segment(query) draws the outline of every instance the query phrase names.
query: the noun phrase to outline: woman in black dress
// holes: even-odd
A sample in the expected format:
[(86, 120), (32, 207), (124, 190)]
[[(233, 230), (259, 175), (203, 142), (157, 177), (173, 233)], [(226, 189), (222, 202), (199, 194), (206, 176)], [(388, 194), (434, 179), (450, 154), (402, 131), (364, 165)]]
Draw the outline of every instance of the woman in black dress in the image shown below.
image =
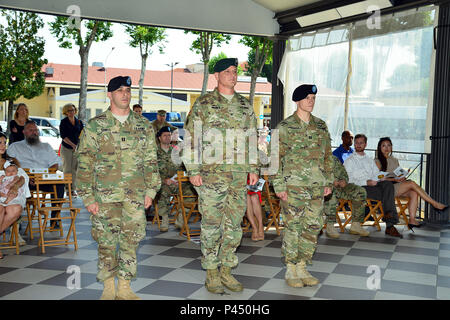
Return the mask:
[(10, 133), (9, 138), (9, 144), (19, 141), (24, 140), (24, 136), (23, 131), (25, 124), (29, 119), (28, 118), (29, 115), (27, 105), (24, 103), (20, 103), (17, 107), (14, 115), (14, 119), (10, 121), (9, 126)]
[(61, 154), (63, 159), (63, 173), (72, 173), (72, 195), (76, 197), (75, 186), (76, 188), (76, 183), (75, 179), (77, 167), (77, 159), (75, 155), (75, 151), (76, 147), (79, 142), (79, 137), (81, 132), (83, 128), (83, 123), (78, 119), (74, 116), (77, 112), (77, 108), (73, 104), (69, 103), (64, 106), (62, 112), (66, 117), (61, 121), (60, 126), (60, 133), (62, 140), (61, 150)]

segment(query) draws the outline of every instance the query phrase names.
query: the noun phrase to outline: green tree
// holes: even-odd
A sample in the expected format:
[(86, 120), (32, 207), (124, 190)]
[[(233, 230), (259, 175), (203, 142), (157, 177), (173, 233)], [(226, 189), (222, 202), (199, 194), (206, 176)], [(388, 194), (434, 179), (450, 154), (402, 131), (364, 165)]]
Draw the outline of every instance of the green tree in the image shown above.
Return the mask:
[[(73, 22), (72, 18), (58, 16), (54, 21), (49, 23), (51, 33), (56, 37), (60, 47), (63, 48), (71, 49), (74, 44), (79, 47), (79, 53), (81, 61), (80, 65), (81, 69), (80, 84), (79, 107), (79, 118), (82, 120), (87, 120), (85, 115), (87, 92), (88, 64), (89, 51), (93, 42), (105, 41), (113, 36), (111, 28), (112, 23), (95, 20), (88, 20), (80, 18), (78, 25)], [(82, 30), (83, 26), (86, 31)]]
[(12, 117), (14, 102), (22, 96), (27, 99), (31, 99), (42, 94), (45, 86), (45, 79), (44, 74), (41, 70), (43, 65), (47, 63), (47, 59), (42, 59), (45, 51), (45, 42), (43, 38), (37, 36), (38, 31), (42, 28), (44, 24), (41, 18), (37, 14), (27, 12), (3, 10), (1, 12), (2, 16), (6, 18), (7, 26), (0, 26), (0, 101), (8, 101), (8, 111), (7, 118), (8, 124)]
[(202, 89), (202, 95), (206, 93), (209, 73), (208, 64), (210, 60), (210, 54), (214, 46), (221, 47), (222, 44), (228, 44), (231, 39), (230, 35), (225, 34), (200, 31), (192, 31), (186, 30), (185, 34), (191, 33), (197, 35), (197, 38), (193, 42), (189, 50), (202, 55), (202, 61), (204, 65), (204, 75)]
[[(271, 57), (270, 58), (264, 65), (259, 76), (267, 78), (268, 82), (272, 83), (273, 63)], [(248, 64), (250, 64), (250, 65), (255, 63), (255, 50), (250, 50), (248, 54)], [(247, 75), (251, 75), (251, 74), (247, 72)]]
[(254, 57), (253, 62), (249, 61), (249, 66), (248, 70), (250, 74), (251, 78), (249, 100), (252, 106), (255, 93), (256, 83), (257, 78), (260, 74), (266, 62), (270, 62), (272, 58), (273, 42), (269, 39), (265, 37), (251, 36), (243, 36), (238, 42), (245, 45), (251, 49), (250, 52), (254, 50)]
[(167, 36), (165, 32), (165, 28), (161, 28), (145, 26), (135, 25), (125, 25), (126, 32), (131, 38), (129, 45), (134, 48), (139, 47), (140, 51), (141, 59), (141, 70), (139, 82), (139, 104), (143, 107), (143, 89), (146, 67), (147, 59), (152, 53), (152, 46), (158, 45), (159, 52), (163, 54), (164, 48), (164, 43)]

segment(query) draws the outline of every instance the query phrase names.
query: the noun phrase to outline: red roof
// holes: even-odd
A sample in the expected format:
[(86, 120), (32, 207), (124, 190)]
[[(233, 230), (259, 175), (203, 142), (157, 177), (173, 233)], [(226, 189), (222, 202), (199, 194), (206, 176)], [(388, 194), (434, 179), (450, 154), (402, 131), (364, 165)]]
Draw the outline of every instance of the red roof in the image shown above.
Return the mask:
[[(80, 80), (80, 65), (59, 64), (50, 63), (42, 67), (43, 72), (48, 66), (54, 69), (53, 76), (46, 76), (46, 81), (71, 84), (79, 84)], [(203, 80), (203, 73), (174, 72), (173, 83), (173, 89), (178, 90), (201, 91)], [(144, 82), (144, 87), (148, 88), (171, 89), (171, 71), (156, 71), (146, 70)], [(129, 75), (132, 79), (133, 87), (138, 86), (140, 74), (140, 69), (129, 69), (108, 67), (106, 73), (106, 84), (112, 78), (119, 76), (124, 76)], [(105, 70), (101, 67), (89, 66), (88, 75), (88, 85), (105, 85)], [(271, 94), (272, 86), (270, 82), (260, 83), (256, 82), (255, 93)], [(234, 89), (238, 92), (245, 93), (250, 91), (250, 82), (239, 81)], [(210, 75), (208, 78), (208, 91), (212, 90), (216, 87), (217, 82), (214, 76)]]

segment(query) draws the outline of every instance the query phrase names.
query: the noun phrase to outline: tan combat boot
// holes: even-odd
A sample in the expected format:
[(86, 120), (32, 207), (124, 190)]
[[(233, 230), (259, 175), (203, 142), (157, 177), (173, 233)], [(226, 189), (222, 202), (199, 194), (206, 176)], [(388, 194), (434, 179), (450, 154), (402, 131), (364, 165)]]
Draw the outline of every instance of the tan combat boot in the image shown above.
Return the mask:
[(334, 227), (333, 223), (327, 223), (326, 229), (326, 233), (329, 238), (334, 238), (336, 239), (340, 237), (339, 233), (338, 233)]
[(370, 232), (362, 228), (362, 227), (360, 222), (352, 222), (351, 226), (348, 233), (362, 236), (369, 236)]
[(235, 279), (231, 274), (231, 267), (223, 266), (222, 266), (220, 270), (221, 281), (223, 285), (233, 292), (239, 292), (243, 290), (243, 288), (242, 284)]
[(216, 267), (216, 269), (206, 269), (207, 273), (206, 277), (205, 286), (208, 291), (212, 293), (219, 294), (221, 294), (225, 292), (220, 277), (219, 271)]
[(311, 275), (306, 269), (306, 260), (302, 260), (296, 264), (296, 271), (297, 275), (301, 280), (305, 286), (313, 286), (319, 284), (319, 280)]
[(119, 277), (118, 282), (118, 288), (116, 296), (116, 300), (143, 300), (135, 294), (131, 289), (130, 284), (130, 280), (120, 279)]
[(299, 288), (303, 287), (304, 285), (301, 279), (297, 276), (296, 269), (296, 265), (291, 263), (288, 263), (285, 275), (285, 280), (289, 286)]
[(116, 278), (112, 277), (107, 279), (103, 282), (104, 286), (104, 289), (101, 297), (100, 300), (115, 300), (116, 296), (115, 283), (115, 279)]

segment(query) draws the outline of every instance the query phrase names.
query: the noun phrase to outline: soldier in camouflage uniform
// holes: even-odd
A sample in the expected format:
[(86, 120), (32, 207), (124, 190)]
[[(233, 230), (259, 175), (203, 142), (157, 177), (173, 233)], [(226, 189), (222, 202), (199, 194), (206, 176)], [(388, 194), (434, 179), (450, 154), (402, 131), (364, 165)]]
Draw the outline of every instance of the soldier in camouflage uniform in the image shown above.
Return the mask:
[[(148, 121), (130, 110), (129, 104), (131, 97), (131, 77), (115, 77), (108, 83), (108, 96), (111, 102), (110, 107), (103, 113), (89, 120), (81, 135), (77, 151), (79, 166), (77, 173), (78, 187), (79, 194), (91, 216), (93, 238), (98, 244), (98, 268), (97, 279), (105, 284), (101, 299), (140, 299), (130, 289), (130, 280), (136, 276), (137, 263), (136, 252), (139, 243), (146, 235), (146, 221), (144, 209), (149, 207), (160, 186), (160, 179), (158, 171), (156, 149), (153, 129)], [(115, 277), (119, 278), (117, 291), (115, 285)]]
[(282, 250), (287, 268), (285, 279), (289, 286), (299, 287), (315, 285), (320, 282), (306, 270), (306, 264), (311, 263), (312, 257), (316, 247), (318, 235), (323, 226), (323, 198), (331, 193), (333, 182), (331, 142), (328, 130), (325, 122), (311, 114), (314, 107), (317, 90), (316, 85), (301, 85), (293, 92), (293, 100), (297, 105), (297, 111), (292, 115), (279, 123), (277, 127), (279, 131), (279, 169), (273, 181), (273, 185), (277, 195), (281, 200), (281, 213), (284, 224)]
[(337, 157), (333, 156), (334, 188), (331, 197), (329, 196), (325, 198), (324, 207), (324, 213), (326, 217), (327, 226), (326, 229), (327, 235), (332, 238), (338, 238), (339, 236), (334, 227), (336, 220), (336, 210), (338, 203), (338, 199), (352, 200), (352, 222), (349, 233), (364, 236), (368, 236), (370, 233), (361, 226), (365, 216), (365, 203), (367, 196), (367, 194), (364, 188), (348, 182), (348, 175), (343, 165)]
[[(161, 128), (166, 126), (170, 127), (172, 131), (174, 131), (178, 129), (178, 128), (170, 124), (166, 121), (166, 111), (164, 110), (158, 110), (157, 113), (157, 118), (151, 122), (155, 135), (158, 133)], [(158, 139), (157, 142), (158, 143), (159, 143)]]
[[(159, 171), (162, 183), (161, 188), (157, 195), (158, 213), (162, 218), (160, 229), (161, 232), (167, 232), (169, 224), (170, 202), (171, 196), (174, 194), (179, 194), (178, 181), (170, 179), (179, 171), (185, 171), (184, 167), (181, 165), (177, 165), (171, 158), (173, 149), (178, 147), (171, 144), (171, 134), (172, 130), (167, 126), (160, 128), (157, 134), (157, 138), (160, 142), (157, 148), (158, 163)], [(183, 189), (183, 195), (194, 195), (195, 191), (190, 183), (183, 183), (182, 187)], [(183, 224), (183, 217), (181, 212), (179, 212), (175, 224), (176, 228), (181, 229)], [(189, 198), (185, 201), (189, 202)]]
[[(207, 270), (205, 285), (208, 291), (215, 293), (223, 293), (225, 287), (232, 291), (243, 291), (243, 286), (231, 274), (231, 269), (239, 263), (235, 252), (240, 243), (242, 236), (241, 224), (246, 208), (246, 188), (248, 172), (250, 177), (250, 184), (255, 184), (258, 179), (258, 161), (249, 161), (248, 142), (254, 138), (255, 150), (257, 149), (257, 139), (256, 120), (253, 109), (248, 100), (234, 91), (237, 80), (237, 58), (228, 58), (217, 61), (214, 70), (218, 84), (214, 91), (199, 97), (194, 104), (186, 120), (186, 132), (192, 140), (189, 156), (197, 156), (199, 151), (195, 147), (200, 139), (201, 150), (200, 160), (183, 159), (191, 182), (195, 187), (199, 196), (199, 209), (202, 215), (201, 232), (202, 267)], [(197, 127), (201, 126), (202, 132), (198, 132)], [(239, 141), (235, 145), (235, 137)], [(220, 274), (218, 269), (220, 265)]]

